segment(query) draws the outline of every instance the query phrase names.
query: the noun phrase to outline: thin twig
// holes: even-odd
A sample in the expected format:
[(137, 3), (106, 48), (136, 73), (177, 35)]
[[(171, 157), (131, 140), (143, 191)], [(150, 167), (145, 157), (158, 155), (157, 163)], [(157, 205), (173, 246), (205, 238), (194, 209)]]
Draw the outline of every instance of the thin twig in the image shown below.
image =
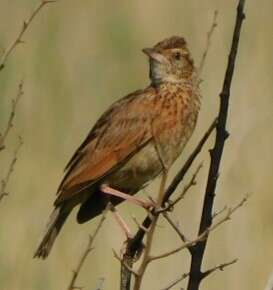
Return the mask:
[(24, 21), (21, 29), (15, 39), (15, 40), (12, 41), (10, 45), (5, 51), (1, 58), (0, 63), (0, 72), (5, 67), (8, 57), (9, 57), (16, 47), (18, 45), (23, 42), (22, 39), (23, 36), (29, 27), (31, 23), (34, 19), (35, 17), (40, 11), (44, 6), (50, 3), (57, 2), (57, 0), (42, 0), (38, 5), (33, 11), (28, 18)]
[(216, 229), (222, 224), (230, 220), (231, 217), (235, 211), (236, 211), (245, 204), (249, 197), (247, 194), (236, 206), (227, 209), (226, 215), (220, 219), (214, 224), (209, 227), (195, 239), (191, 241), (186, 242), (180, 246), (172, 250), (166, 252), (162, 254), (155, 256), (150, 256), (149, 262), (167, 257), (181, 251), (181, 250), (195, 246), (198, 242), (202, 241), (207, 238), (210, 232), (214, 231)]
[[(245, 0), (239, 0), (237, 8), (237, 14), (231, 47), (222, 90), (220, 94), (220, 106), (218, 116), (218, 122), (216, 130), (216, 137), (213, 149), (210, 151), (211, 159), (204, 200), (200, 224), (198, 233), (200, 235), (206, 231), (212, 225), (212, 215), (215, 193), (219, 171), (221, 161), (225, 142), (228, 137), (228, 133), (226, 127), (229, 105), (230, 89), (235, 65), (242, 23), (245, 17), (243, 9), (244, 9)], [(190, 269), (190, 273), (188, 286), (187, 290), (198, 290), (201, 282), (203, 279), (201, 269), (204, 255), (207, 243), (207, 235), (204, 240), (201, 241), (194, 247), (194, 251), (192, 257)]]
[(223, 271), (224, 271), (225, 268), (237, 262), (239, 260), (237, 259), (233, 259), (233, 260), (229, 262), (223, 263), (212, 268), (202, 273), (203, 278), (207, 277), (209, 275), (218, 270)]
[(199, 77), (199, 79), (202, 73), (207, 56), (211, 43), (212, 36), (214, 31), (217, 26), (217, 21), (218, 11), (216, 10), (215, 9), (212, 24), (210, 29), (207, 33), (207, 37), (206, 46), (203, 53), (200, 63), (198, 68), (197, 73)]
[(169, 290), (175, 286), (180, 282), (187, 278), (189, 275), (189, 273), (185, 273), (183, 274), (178, 278), (177, 278), (173, 281), (170, 283), (168, 283), (170, 284), (161, 290)]
[(218, 216), (222, 214), (227, 208), (225, 205), (222, 209), (215, 211), (212, 215), (212, 219), (214, 219)]
[(8, 169), (7, 173), (5, 177), (1, 182), (0, 193), (0, 203), (3, 199), (3, 198), (7, 196), (8, 194), (8, 192), (6, 190), (8, 184), (13, 171), (14, 171), (14, 167), (17, 160), (18, 153), (20, 149), (23, 144), (23, 141), (21, 137), (19, 136), (18, 144), (14, 151), (13, 156), (13, 157), (9, 166)]
[(11, 110), (7, 124), (5, 129), (2, 135), (0, 133), (0, 151), (4, 149), (5, 147), (5, 142), (11, 129), (12, 129), (17, 105), (20, 99), (24, 93), (23, 88), (24, 84), (23, 80), (19, 83), (18, 90), (16, 96), (12, 101)]
[(184, 234), (182, 232), (178, 226), (171, 218), (167, 212), (163, 212), (162, 214), (163, 216), (168, 222), (178, 235), (183, 242), (187, 242), (188, 240)]
[(81, 288), (84, 288), (75, 285), (77, 278), (83, 266), (85, 261), (89, 254), (93, 249), (93, 242), (102, 226), (104, 221), (106, 217), (106, 214), (109, 208), (109, 206), (107, 206), (107, 207), (103, 213), (99, 222), (93, 234), (89, 236), (89, 240), (87, 246), (83, 252), (80, 258), (77, 266), (75, 270), (73, 271), (71, 280), (70, 281), (69, 285), (67, 288), (67, 290), (73, 290)]
[(168, 205), (164, 208), (163, 207), (162, 211), (168, 211), (172, 208), (179, 202), (183, 199), (191, 187), (195, 186), (196, 184), (196, 178), (203, 165), (204, 164), (200, 163), (196, 170), (192, 176), (191, 180), (185, 185), (181, 193), (172, 201), (168, 201)]

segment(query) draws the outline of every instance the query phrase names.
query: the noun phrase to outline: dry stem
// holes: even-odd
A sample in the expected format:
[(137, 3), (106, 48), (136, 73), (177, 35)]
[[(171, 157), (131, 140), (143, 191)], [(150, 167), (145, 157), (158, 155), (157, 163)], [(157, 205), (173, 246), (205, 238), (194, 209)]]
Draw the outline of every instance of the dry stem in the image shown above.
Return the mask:
[(211, 43), (212, 36), (214, 31), (217, 26), (217, 21), (218, 11), (216, 10), (215, 9), (214, 14), (212, 24), (210, 29), (207, 34), (207, 37), (206, 46), (201, 59), (197, 72), (198, 76), (200, 77), (202, 73), (207, 56)]
[(0, 63), (0, 72), (5, 66), (8, 58), (14, 50), (18, 44), (22, 43), (22, 37), (29, 27), (31, 23), (34, 19), (35, 17), (45, 5), (50, 3), (57, 2), (56, 0), (42, 0), (38, 5), (33, 11), (28, 18), (24, 21), (21, 29), (15, 39), (15, 40), (12, 41), (10, 45), (5, 51), (1, 58)]
[(4, 149), (5, 147), (5, 142), (12, 127), (13, 127), (13, 123), (15, 115), (17, 105), (22, 95), (24, 94), (23, 89), (24, 81), (23, 83), (23, 79), (19, 84), (18, 89), (16, 96), (12, 101), (11, 111), (9, 117), (6, 127), (3, 134), (1, 135), (0, 133), (0, 151)]
[(17, 160), (18, 153), (23, 143), (22, 139), (19, 135), (19, 139), (18, 144), (15, 150), (14, 149), (13, 157), (9, 166), (7, 173), (5, 177), (1, 182), (0, 193), (0, 203), (3, 199), (3, 198), (7, 196), (8, 194), (6, 190), (6, 188), (9, 182), (11, 175), (14, 170), (15, 162), (16, 164)]
[[(155, 231), (156, 225), (159, 215), (160, 214), (157, 214), (153, 216), (152, 222), (147, 234), (146, 246), (144, 251), (143, 258), (142, 262), (137, 272), (139, 274), (135, 276), (135, 279), (134, 290), (139, 290), (141, 286), (142, 280), (147, 267), (150, 259), (150, 255), (152, 244), (153, 239)], [(163, 171), (162, 177), (157, 202), (157, 207), (161, 207), (164, 197), (165, 189), (167, 177), (167, 172)]]
[(109, 208), (109, 206), (107, 206), (107, 207), (103, 213), (99, 222), (93, 234), (89, 236), (89, 240), (87, 246), (83, 252), (80, 258), (77, 266), (75, 270), (73, 271), (71, 280), (67, 289), (68, 290), (72, 290), (84, 288), (75, 285), (77, 278), (82, 268), (87, 257), (92, 250), (93, 242), (102, 226), (104, 221), (106, 217), (106, 214)]

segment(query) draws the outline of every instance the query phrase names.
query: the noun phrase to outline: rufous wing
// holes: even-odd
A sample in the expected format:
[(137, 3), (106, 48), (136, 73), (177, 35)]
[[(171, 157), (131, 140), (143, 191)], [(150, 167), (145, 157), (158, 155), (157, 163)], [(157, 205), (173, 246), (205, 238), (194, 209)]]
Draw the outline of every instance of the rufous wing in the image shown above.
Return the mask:
[(150, 90), (138, 91), (128, 96), (113, 104), (102, 116), (91, 131), (86, 139), (73, 156), (67, 167), (67, 172), (59, 187), (57, 194), (58, 194), (55, 205), (74, 196), (80, 192), (85, 188), (90, 186), (116, 169), (121, 166), (133, 155), (146, 145), (152, 138), (150, 121), (152, 112), (152, 102), (153, 94)]

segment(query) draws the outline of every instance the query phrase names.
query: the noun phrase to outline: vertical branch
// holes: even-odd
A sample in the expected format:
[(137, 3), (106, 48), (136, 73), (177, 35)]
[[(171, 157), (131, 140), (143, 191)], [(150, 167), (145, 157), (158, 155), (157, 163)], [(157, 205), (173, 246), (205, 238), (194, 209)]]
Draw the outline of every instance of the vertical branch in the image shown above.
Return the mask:
[[(145, 272), (150, 259), (150, 255), (152, 244), (153, 239), (156, 226), (159, 215), (160, 214), (157, 214), (153, 216), (151, 223), (151, 225), (147, 234), (147, 238), (146, 245), (143, 257), (143, 259), (138, 271), (138, 275), (135, 276), (135, 279), (134, 290), (140, 290), (143, 278)], [(162, 204), (162, 202), (164, 198), (165, 187), (167, 178), (167, 172), (163, 172), (158, 197), (157, 203), (157, 207), (160, 208)]]
[[(219, 173), (219, 169), (225, 142), (228, 137), (228, 133), (226, 129), (226, 125), (228, 113), (229, 104), (230, 90), (238, 47), (242, 23), (245, 17), (243, 9), (244, 7), (245, 0), (240, 0), (237, 9), (237, 14), (232, 43), (227, 66), (223, 87), (220, 96), (220, 105), (218, 117), (218, 123), (216, 129), (216, 137), (213, 149), (210, 151), (211, 159), (205, 194), (201, 219), (199, 230), (199, 235), (203, 233), (212, 223), (212, 212), (217, 181)], [(201, 270), (203, 258), (207, 243), (208, 236), (204, 240), (199, 242), (193, 248), (189, 279), (188, 290), (198, 290), (201, 282), (204, 276)]]

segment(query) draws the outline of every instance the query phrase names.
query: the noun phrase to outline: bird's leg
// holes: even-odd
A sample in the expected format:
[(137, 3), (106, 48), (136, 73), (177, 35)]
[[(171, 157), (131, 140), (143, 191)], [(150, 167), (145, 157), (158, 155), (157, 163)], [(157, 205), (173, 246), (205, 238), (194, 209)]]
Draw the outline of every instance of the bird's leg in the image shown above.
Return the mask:
[(117, 222), (125, 234), (128, 241), (129, 240), (133, 237), (133, 236), (128, 225), (127, 224), (118, 212), (116, 208), (110, 203), (110, 209), (113, 214), (114, 217)]
[(155, 207), (155, 203), (153, 203), (150, 199), (149, 201), (145, 201), (141, 199), (130, 195), (117, 190), (112, 188), (107, 185), (103, 184), (104, 185), (101, 185), (100, 189), (103, 193), (119, 197), (130, 202), (140, 206), (148, 210)]

